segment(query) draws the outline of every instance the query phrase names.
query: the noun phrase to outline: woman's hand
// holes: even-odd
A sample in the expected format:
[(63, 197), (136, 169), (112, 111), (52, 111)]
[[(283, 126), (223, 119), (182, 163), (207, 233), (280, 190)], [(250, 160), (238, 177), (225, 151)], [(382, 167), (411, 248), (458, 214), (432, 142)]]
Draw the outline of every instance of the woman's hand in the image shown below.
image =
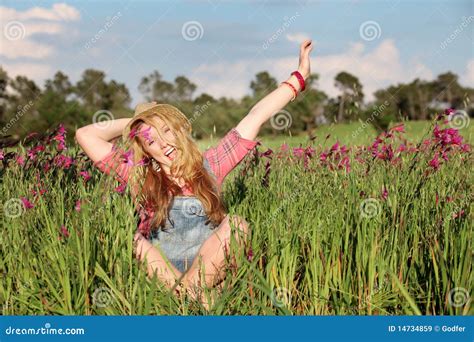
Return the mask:
[(137, 259), (140, 260), (141, 256), (139, 252), (142, 248), (141, 247), (143, 246), (139, 246), (144, 239), (143, 235), (137, 230), (134, 236), (133, 241), (133, 253), (135, 254)]
[(300, 46), (300, 50), (299, 61), (298, 71), (301, 73), (305, 80), (309, 77), (310, 73), (310, 60), (309, 56), (311, 51), (313, 47), (312, 40), (308, 39), (302, 42)]

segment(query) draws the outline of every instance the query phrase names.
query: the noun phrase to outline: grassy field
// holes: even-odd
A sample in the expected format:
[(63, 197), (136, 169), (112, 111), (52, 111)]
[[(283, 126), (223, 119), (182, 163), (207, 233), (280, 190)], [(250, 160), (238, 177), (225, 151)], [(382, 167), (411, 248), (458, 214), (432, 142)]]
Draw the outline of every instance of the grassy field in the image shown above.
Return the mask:
[[(313, 133), (317, 138), (313, 140), (313, 144), (331, 145), (339, 140), (342, 144), (346, 144), (351, 146), (367, 144), (372, 141), (377, 134), (376, 130), (370, 125), (364, 128), (361, 123), (343, 123), (334, 125), (327, 125), (319, 127)], [(301, 144), (306, 147), (310, 142), (308, 135), (295, 135), (291, 136), (291, 126), (289, 133), (283, 133), (273, 136), (258, 137), (264, 146), (273, 149), (278, 147), (285, 143), (291, 146), (295, 147)], [(412, 142), (417, 142), (428, 132), (431, 122), (427, 121), (410, 121), (404, 123), (406, 131), (405, 137)], [(468, 125), (458, 130), (468, 143), (472, 143), (474, 139), (474, 125)], [(218, 138), (213, 139), (208, 139), (199, 141), (200, 147), (204, 149), (217, 143)], [(325, 139), (327, 135), (331, 136), (327, 139)]]
[[(436, 135), (427, 122), (405, 123), (406, 133), (396, 132), (373, 145), (375, 133), (367, 128), (354, 136), (358, 125), (339, 125), (318, 129), (311, 146), (306, 137), (263, 137), (257, 151), (251, 153), (226, 180), (223, 196), (230, 212), (244, 216), (251, 226), (252, 235), (245, 250), (233, 250), (238, 268), (229, 267), (222, 294), (209, 311), (187, 298), (176, 298), (156, 281), (148, 280), (144, 269), (139, 267), (132, 254), (132, 237), (137, 223), (130, 196), (115, 191), (110, 179), (91, 167), (91, 163), (72, 146), (66, 151), (58, 151), (55, 139), (30, 161), (24, 148), (18, 154), (24, 157), (23, 166), (15, 154), (1, 167), (0, 294), (3, 314), (96, 314), (259, 315), (342, 315), (346, 314), (395, 315), (409, 314), (464, 315), (473, 314), (471, 303), (473, 272), (472, 150), (456, 141), (457, 131), (443, 131)], [(472, 142), (472, 125), (459, 131), (465, 142)], [(216, 144), (217, 140), (200, 141), (201, 148)], [(429, 142), (417, 146), (424, 133)], [(288, 151), (280, 148), (283, 142), (290, 145)], [(87, 179), (80, 171), (87, 171), (91, 178)], [(52, 165), (45, 169), (46, 160)]]

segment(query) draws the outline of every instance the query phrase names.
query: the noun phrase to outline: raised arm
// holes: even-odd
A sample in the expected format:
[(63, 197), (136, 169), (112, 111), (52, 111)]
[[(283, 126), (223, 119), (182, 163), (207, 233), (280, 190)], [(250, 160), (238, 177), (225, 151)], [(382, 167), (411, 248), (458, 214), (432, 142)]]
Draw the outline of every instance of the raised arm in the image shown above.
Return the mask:
[[(282, 84), (254, 105), (247, 115), (242, 119), (236, 127), (236, 129), (242, 137), (251, 140), (255, 140), (262, 125), (276, 113), (287, 105), (293, 97), (293, 91), (288, 85)], [(309, 55), (313, 46), (311, 40), (305, 40), (300, 46), (300, 50), (298, 70), (306, 81), (310, 74), (310, 62)], [(301, 90), (297, 77), (293, 75), (286, 81), (293, 85), (297, 91)]]
[(112, 144), (110, 141), (115, 138), (122, 135), (123, 130), (132, 118), (123, 118), (121, 119), (112, 120), (105, 123), (94, 123), (77, 129), (75, 136), (78, 143), (90, 159), (95, 162), (102, 160), (112, 149)]

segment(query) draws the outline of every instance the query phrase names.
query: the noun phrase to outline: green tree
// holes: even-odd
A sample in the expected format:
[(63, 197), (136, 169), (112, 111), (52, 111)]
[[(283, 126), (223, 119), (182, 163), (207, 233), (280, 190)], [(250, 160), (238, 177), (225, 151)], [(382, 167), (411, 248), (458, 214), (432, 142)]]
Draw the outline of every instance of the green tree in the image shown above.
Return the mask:
[(0, 124), (2, 127), (5, 123), (5, 117), (6, 115), (9, 98), (8, 94), (7, 93), (7, 87), (9, 80), (9, 78), (7, 73), (0, 65)]
[(357, 77), (349, 73), (345, 72), (341, 72), (336, 75), (335, 80), (335, 86), (342, 92), (338, 99), (339, 101), (337, 120), (338, 122), (342, 122), (344, 120), (344, 116), (348, 116), (352, 113), (358, 112), (358, 109), (362, 103), (364, 96), (362, 90), (362, 86), (360, 82)]
[(196, 85), (189, 81), (186, 77), (183, 76), (179, 76), (175, 78), (175, 100), (178, 101), (191, 101), (192, 97), (193, 94), (197, 87)]
[(130, 95), (126, 86), (113, 80), (109, 82), (105, 81), (106, 74), (102, 71), (91, 69), (84, 70), (84, 72), (80, 81), (78, 81), (74, 88), (74, 93), (81, 104), (88, 110), (92, 112), (95, 112), (99, 110), (122, 110), (123, 108), (127, 108), (130, 102)]
[(59, 96), (65, 99), (73, 92), (73, 87), (67, 75), (66, 75), (60, 71), (57, 71), (52, 80), (45, 80), (45, 91), (49, 91), (54, 93)]
[(174, 87), (172, 83), (167, 82), (162, 79), (162, 75), (156, 70), (148, 76), (143, 77), (138, 88), (139, 90), (144, 96), (147, 101), (154, 101), (161, 102), (165, 103), (174, 101), (173, 95), (174, 93)]
[(72, 93), (74, 89), (70, 81), (68, 76), (60, 71), (58, 71), (53, 77), (53, 79), (47, 79), (44, 84), (44, 90), (38, 102), (37, 108), (40, 119), (28, 123), (28, 128), (33, 131), (44, 132), (49, 129), (68, 119), (66, 115), (68, 106), (67, 99)]
[(250, 86), (254, 99), (259, 99), (263, 97), (273, 90), (277, 87), (277, 80), (271, 76), (267, 71), (256, 73), (255, 78), (256, 79), (251, 81)]
[(11, 135), (17, 140), (21, 135), (28, 133), (29, 129), (28, 123), (36, 120), (40, 120), (37, 108), (41, 93), (41, 90), (34, 81), (29, 79), (25, 76), (18, 75), (13, 79), (8, 79), (8, 85), (12, 92), (8, 94), (8, 103), (5, 121), (11, 123), (11, 128), (10, 126), (6, 135)]
[(437, 79), (433, 82), (434, 90), (437, 94), (436, 98), (439, 100), (448, 102), (452, 108), (458, 108), (462, 106), (463, 100), (464, 91), (463, 87), (459, 84), (458, 79), (458, 75), (451, 72), (447, 72), (442, 74), (438, 75)]

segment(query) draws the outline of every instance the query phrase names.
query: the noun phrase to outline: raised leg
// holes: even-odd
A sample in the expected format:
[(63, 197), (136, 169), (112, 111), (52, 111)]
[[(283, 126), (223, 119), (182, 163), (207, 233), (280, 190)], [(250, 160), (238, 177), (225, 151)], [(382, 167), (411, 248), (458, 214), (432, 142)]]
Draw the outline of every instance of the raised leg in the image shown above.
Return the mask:
[[(134, 237), (134, 241), (136, 248), (136, 256), (138, 260), (147, 262), (147, 272), (149, 277), (152, 278), (155, 272), (159, 280), (161, 280), (170, 290), (174, 287), (177, 281), (182, 277), (182, 273), (170, 262), (164, 257), (156, 247), (146, 239), (145, 239), (141, 233), (137, 232)], [(181, 290), (181, 286), (179, 284), (176, 288), (177, 294)]]
[[(233, 216), (227, 215), (211, 236), (204, 242), (199, 251), (191, 266), (184, 275), (183, 283), (191, 294), (195, 288), (199, 289), (205, 286), (212, 287), (221, 281), (225, 276), (225, 259), (230, 250), (230, 244), (232, 233), (239, 245), (242, 245), (246, 239), (249, 231), (249, 225), (244, 219), (238, 216)], [(194, 293), (193, 297), (197, 297)]]

